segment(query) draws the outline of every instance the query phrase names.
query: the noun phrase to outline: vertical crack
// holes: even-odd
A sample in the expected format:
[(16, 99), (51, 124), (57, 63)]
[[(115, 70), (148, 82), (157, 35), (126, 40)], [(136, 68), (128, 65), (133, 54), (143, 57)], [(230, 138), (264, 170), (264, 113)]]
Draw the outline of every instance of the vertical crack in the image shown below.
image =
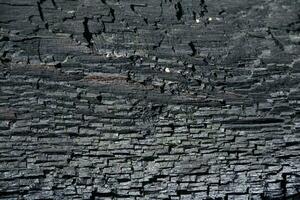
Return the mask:
[(38, 48), (37, 49), (39, 61), (42, 62), (41, 54), (40, 49), (40, 40), (38, 40)]
[(177, 20), (180, 21), (183, 15), (183, 10), (180, 2), (179, 2), (175, 4), (176, 14)]
[(92, 41), (93, 37), (91, 32), (89, 31), (88, 22), (89, 19), (86, 17), (85, 17), (83, 22), (84, 30), (83, 35), (87, 42), (88, 42), (88, 46), (89, 48), (93, 47)]
[(287, 186), (286, 188), (287, 182), (287, 174), (284, 174), (283, 172), (282, 176), (283, 180), (281, 181), (281, 185), (283, 197), (285, 199), (287, 196)]
[(201, 0), (200, 3), (200, 14), (199, 12), (200, 16), (200, 17), (204, 17), (206, 15), (204, 14), (208, 12), (207, 7), (206, 3), (205, 5), (205, 0)]
[(42, 3), (43, 3), (47, 0), (41, 0), (37, 2), (37, 5), (39, 13), (41, 19), (44, 23), (45, 24), (45, 28), (48, 29), (48, 27), (49, 29), (48, 24), (45, 20), (45, 19), (42, 7), (42, 5), (41, 7)]
[(158, 17), (162, 17), (163, 13), (163, 0), (161, 0), (160, 7), (161, 8), (160, 11), (160, 16)]
[(192, 51), (192, 54), (189, 55), (194, 56), (195, 56), (197, 52), (197, 51), (195, 47), (193, 42), (191, 42), (187, 44), (190, 46), (190, 47)]
[(55, 9), (58, 9), (58, 7), (55, 1), (56, 0), (51, 0), (52, 3)]
[(38, 9), (40, 17), (43, 22), (46, 21), (44, 19), (44, 15), (42, 10), (41, 3), (44, 1), (40, 1), (38, 2), (37, 3)]
[(114, 9), (110, 8), (110, 14), (112, 18), (111, 22), (114, 23), (115, 21), (115, 13)]

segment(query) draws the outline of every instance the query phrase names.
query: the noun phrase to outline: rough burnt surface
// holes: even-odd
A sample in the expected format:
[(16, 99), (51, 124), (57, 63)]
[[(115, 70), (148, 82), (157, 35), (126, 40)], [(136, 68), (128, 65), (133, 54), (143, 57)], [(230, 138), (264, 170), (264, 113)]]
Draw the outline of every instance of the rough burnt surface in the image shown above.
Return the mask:
[(278, 199), (299, 199), (300, 184), (300, 0), (68, 0), (0, 0), (0, 169), (0, 199), (165, 199), (176, 200), (199, 199), (251, 199), (255, 200)]

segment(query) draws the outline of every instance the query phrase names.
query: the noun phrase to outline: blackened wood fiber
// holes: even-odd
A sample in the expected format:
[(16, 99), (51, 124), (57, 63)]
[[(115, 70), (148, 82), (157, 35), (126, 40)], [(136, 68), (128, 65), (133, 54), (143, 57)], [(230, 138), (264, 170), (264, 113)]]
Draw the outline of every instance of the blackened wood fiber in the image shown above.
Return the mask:
[(37, 0), (0, 0), (0, 199), (159, 199), (164, 200), (215, 199), (233, 200), (300, 199), (300, 0), (294, 0)]

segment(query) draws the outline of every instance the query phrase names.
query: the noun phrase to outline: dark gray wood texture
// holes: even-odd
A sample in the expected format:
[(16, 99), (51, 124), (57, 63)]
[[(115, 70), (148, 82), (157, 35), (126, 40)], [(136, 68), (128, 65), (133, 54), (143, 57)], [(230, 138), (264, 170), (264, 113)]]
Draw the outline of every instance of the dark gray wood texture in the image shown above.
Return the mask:
[(126, 199), (130, 200), (149, 199), (174, 200), (205, 199), (236, 200), (299, 199), (300, 185), (300, 0), (38, 0), (0, 0), (0, 199)]

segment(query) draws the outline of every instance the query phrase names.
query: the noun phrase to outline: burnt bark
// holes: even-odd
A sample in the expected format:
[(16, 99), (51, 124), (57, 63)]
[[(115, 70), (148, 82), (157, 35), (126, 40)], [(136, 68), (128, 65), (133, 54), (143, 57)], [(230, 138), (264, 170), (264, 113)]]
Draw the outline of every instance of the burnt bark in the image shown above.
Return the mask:
[(0, 199), (213, 199), (298, 199), (300, 191), (300, 69), (300, 0), (279, 1), (259, 0), (138, 0), (38, 0), (0, 0)]

